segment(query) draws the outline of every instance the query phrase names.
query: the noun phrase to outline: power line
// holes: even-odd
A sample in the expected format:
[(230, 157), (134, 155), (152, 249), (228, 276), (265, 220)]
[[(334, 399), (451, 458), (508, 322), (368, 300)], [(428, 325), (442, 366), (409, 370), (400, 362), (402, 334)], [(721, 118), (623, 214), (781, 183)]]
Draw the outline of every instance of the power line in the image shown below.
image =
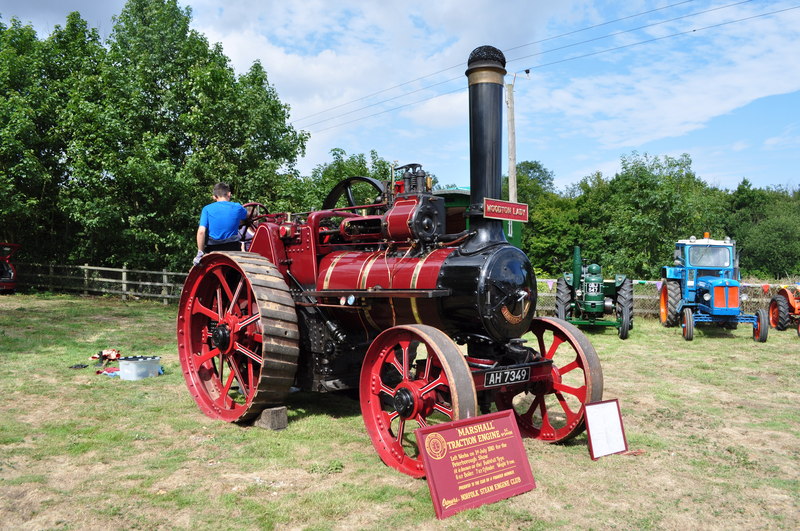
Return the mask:
[[(719, 27), (794, 10), (800, 7), (796, 6), (755, 15), (698, 28), (637, 42), (597, 51), (517, 70), (516, 73), (520, 73), (526, 70), (536, 69), (594, 56), (619, 50), (698, 32)], [(370, 118), (429, 101), (439, 97), (464, 91), (464, 86), (457, 89), (398, 106), (334, 125), (326, 128), (310, 132), (316, 134)], [(386, 100), (352, 111), (345, 114), (351, 114), (358, 111), (391, 100)], [(317, 122), (321, 123), (344, 116), (344, 114)], [(516, 61), (546, 52), (541, 52), (513, 60)], [(439, 85), (453, 80), (444, 81), (435, 85)]]
[(654, 38), (607, 49), (565, 59), (526, 68), (517, 71), (516, 73), (531, 69), (544, 67), (580, 59), (644, 44), (646, 44), (670, 38), (686, 35), (697, 32), (720, 27), (736, 23), (776, 14), (800, 8), (800, 5), (791, 7), (729, 21), (719, 23), (703, 27)]
[[(695, 1), (693, 0), (683, 0), (683, 1), (631, 15), (608, 21), (557, 35), (510, 48), (503, 51), (507, 52), (533, 45), (587, 31), (593, 29), (667, 9)], [(315, 113), (298, 118), (289, 123), (293, 125), (299, 122), (349, 105), (354, 103), (368, 99), (382, 93), (411, 84), (465, 65), (465, 61), (447, 68), (372, 93), (364, 96), (329, 108)], [(393, 100), (403, 96), (402, 95), (378, 102), (378, 104)], [(454, 80), (452, 79), (447, 81), (435, 84), (425, 88), (436, 86)], [(302, 127), (310, 127), (322, 122), (316, 122)], [(408, 94), (420, 91), (415, 90)], [(367, 108), (374, 105), (371, 105), (363, 108)], [(337, 116), (330, 119), (339, 117)]]
[[(616, 32), (602, 36), (577, 42), (513, 59), (506, 61), (509, 63), (519, 60), (541, 55), (612, 37), (664, 24), (678, 20), (695, 16), (751, 2), (752, 0), (743, 0), (729, 4), (696, 12), (678, 17), (633, 28)], [(396, 96), (358, 107), (352, 110), (321, 119), (301, 127), (308, 128), (324, 123), (339, 119), (398, 99), (461, 79), (461, 75), (413, 90)], [(512, 50), (553, 39), (558, 37), (553, 37), (519, 46), (509, 49)], [(611, 22), (599, 24), (591, 27), (566, 33), (565, 35), (572, 34), (589, 29), (610, 23)], [(344, 104), (315, 114), (318, 115), (346, 105)], [(622, 20), (634, 17), (639, 15), (633, 15), (616, 20)], [(456, 67), (452, 67), (438, 72), (439, 73), (449, 70)], [(672, 4), (673, 6), (688, 3), (685, 1), (678, 4)], [(436, 74), (431, 74), (417, 79), (418, 80)], [(366, 99), (372, 96), (366, 96), (360, 100)], [(385, 89), (381, 93), (392, 89)], [(656, 10), (652, 10), (644, 13), (649, 13)], [(465, 63), (456, 66), (463, 66)], [(434, 98), (439, 96), (431, 96)], [(397, 108), (405, 107), (405, 105)]]
[(565, 49), (579, 45), (584, 44), (641, 30), (700, 15), (748, 3), (754, 0), (741, 0), (741, 1), (677, 17), (620, 31), (615, 32), (602, 36), (570, 44), (540, 52), (508, 60), (507, 63)]
[[(509, 52), (521, 48), (537, 44), (589, 30), (598, 28), (603, 26), (608, 25), (625, 20), (638, 17), (658, 11), (674, 7), (694, 1), (695, 0), (687, 0), (659, 8), (657, 8), (636, 14), (597, 24), (581, 29), (568, 32), (555, 36), (546, 38), (529, 43), (506, 49), (504, 52)], [(753, 0), (744, 0), (748, 2)]]

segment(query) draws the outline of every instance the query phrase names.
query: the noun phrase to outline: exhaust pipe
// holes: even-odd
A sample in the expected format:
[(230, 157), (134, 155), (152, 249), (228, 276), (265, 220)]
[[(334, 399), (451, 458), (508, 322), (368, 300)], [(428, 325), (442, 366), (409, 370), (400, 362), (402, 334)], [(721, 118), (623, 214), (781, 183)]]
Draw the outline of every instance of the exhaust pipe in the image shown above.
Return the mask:
[(471, 229), (478, 233), (465, 244), (463, 250), (467, 252), (477, 251), (491, 244), (506, 241), (501, 220), (483, 218), (484, 198), (500, 199), (502, 190), (501, 169), (502, 141), (502, 113), (505, 67), (506, 61), (502, 51), (491, 46), (481, 46), (472, 51), (468, 60), (468, 67), (465, 73), (468, 79), (469, 91), (470, 155), (470, 206), (467, 212)]

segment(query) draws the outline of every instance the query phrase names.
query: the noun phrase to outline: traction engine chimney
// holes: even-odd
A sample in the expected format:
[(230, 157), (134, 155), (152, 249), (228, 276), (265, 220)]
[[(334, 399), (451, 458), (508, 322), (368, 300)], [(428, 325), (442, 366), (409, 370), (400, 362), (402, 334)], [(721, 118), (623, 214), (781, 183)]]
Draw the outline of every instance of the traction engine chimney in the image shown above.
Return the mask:
[(483, 217), (484, 198), (500, 199), (502, 187), (501, 173), (502, 137), (502, 113), (505, 67), (506, 62), (503, 53), (498, 49), (491, 46), (480, 46), (469, 55), (467, 72), (469, 90), (470, 153), (470, 206), (468, 212), (470, 228), (479, 232), (465, 246), (466, 251), (474, 251), (482, 248), (491, 243), (506, 241), (501, 220), (488, 219)]

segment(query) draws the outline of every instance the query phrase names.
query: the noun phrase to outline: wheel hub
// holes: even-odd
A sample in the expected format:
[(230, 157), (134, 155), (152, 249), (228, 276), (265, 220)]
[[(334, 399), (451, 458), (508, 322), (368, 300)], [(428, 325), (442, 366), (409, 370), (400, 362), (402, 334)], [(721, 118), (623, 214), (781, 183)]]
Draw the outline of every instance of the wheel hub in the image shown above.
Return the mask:
[(211, 337), (213, 345), (216, 347), (223, 351), (225, 351), (229, 347), (230, 343), (230, 331), (227, 325), (223, 324), (219, 324), (214, 330)]
[(412, 414), (414, 410), (414, 397), (411, 391), (405, 388), (400, 388), (393, 398), (393, 404), (396, 411), (404, 418), (409, 418)]

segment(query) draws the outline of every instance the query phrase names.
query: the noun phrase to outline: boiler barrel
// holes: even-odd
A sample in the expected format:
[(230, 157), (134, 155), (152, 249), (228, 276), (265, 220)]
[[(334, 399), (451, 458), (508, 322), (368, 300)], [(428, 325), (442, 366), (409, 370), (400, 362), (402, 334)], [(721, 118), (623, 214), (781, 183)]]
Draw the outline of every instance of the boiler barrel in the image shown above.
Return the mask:
[[(454, 248), (439, 248), (421, 257), (390, 256), (384, 251), (366, 253), (353, 251), (332, 253), (322, 260), (317, 285), (318, 291), (350, 292), (356, 296), (355, 304), (351, 306), (346, 303), (330, 310), (334, 318), (348, 329), (363, 331), (369, 335), (400, 324), (427, 324), (441, 329), (454, 337), (477, 334), (499, 341), (521, 336), (527, 332), (534, 313), (537, 295), (534, 275), (527, 257), (517, 248), (506, 244), (487, 248), (480, 252), (466, 255)], [(374, 294), (386, 290), (425, 290), (436, 295), (371, 297), (360, 296), (364, 289)]]

